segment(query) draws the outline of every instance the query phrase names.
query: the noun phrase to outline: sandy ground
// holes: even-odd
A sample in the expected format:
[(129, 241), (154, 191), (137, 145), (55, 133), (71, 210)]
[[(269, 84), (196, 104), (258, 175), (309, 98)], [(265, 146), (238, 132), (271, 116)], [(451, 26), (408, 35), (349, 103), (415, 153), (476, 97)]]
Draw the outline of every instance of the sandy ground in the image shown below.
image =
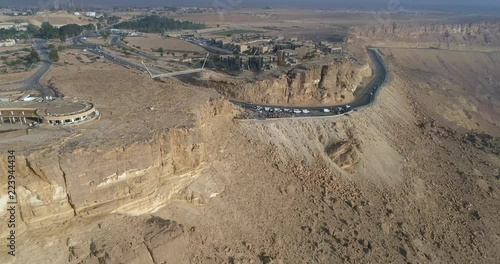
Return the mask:
[(23, 85), (21, 84), (8, 84), (0, 86), (0, 91), (8, 91), (19, 88)]
[(440, 120), (455, 128), (459, 128), (467, 130), (479, 130), (487, 132), (493, 135), (500, 136), (500, 100), (500, 53), (496, 52), (491, 53), (450, 51), (441, 51), (425, 49), (384, 49), (383, 52), (388, 60), (392, 62), (400, 74), (416, 80), (412, 90), (421, 103), (421, 107), (432, 109), (436, 112)]
[(4, 74), (0, 75), (0, 83), (4, 83), (16, 81), (21, 80), (23, 80), (31, 76), (36, 70), (36, 68), (31, 70), (30, 71), (17, 73)]
[(90, 23), (85, 17), (81, 16), (75, 16), (72, 14), (63, 13), (63, 14), (57, 13), (59, 14), (42, 14), (31, 17), (28, 18), (30, 22), (34, 24), (39, 26), (40, 24), (44, 22), (48, 22), (54, 25), (69, 24), (75, 23), (76, 24), (86, 24)]
[(99, 38), (89, 38), (85, 41), (92, 43), (103, 45), (108, 45), (110, 41), (109, 39)]
[(268, 22), (273, 20), (267, 18), (259, 17), (244, 13), (232, 11), (226, 12), (221, 14), (215, 13), (188, 14), (178, 15), (173, 17), (181, 19), (199, 23), (204, 23), (213, 26), (219, 24), (219, 25), (232, 24), (242, 24), (240, 25), (251, 24), (261, 22)]
[[(19, 72), (19, 70), (14, 71), (11, 67), (7, 66), (7, 73), (4, 73), (0, 75), (0, 83), (2, 83), (16, 81), (25, 79), (31, 76), (37, 69), (37, 65), (34, 65), (32, 68), (27, 71), (23, 71)], [(11, 61), (20, 57), (24, 56), (28, 53), (21, 52), (18, 56), (12, 56), (8, 59)], [(3, 56), (11, 56), (9, 55), (1, 55), (0, 53), (0, 57)]]
[[(51, 136), (42, 142), (5, 145), (18, 148), (70, 150), (78, 146), (93, 149), (116, 149), (120, 153), (140, 141), (149, 140), (169, 128), (196, 126), (206, 160), (195, 170), (168, 179), (174, 184), (184, 179), (191, 182), (176, 193), (165, 207), (138, 215), (126, 210), (92, 218), (80, 215), (59, 225), (31, 231), (18, 238), (19, 252), (17, 263), (113, 263), (126, 262), (135, 257), (136, 263), (456, 263), (497, 263), (500, 255), (497, 249), (500, 240), (498, 211), (500, 207), (500, 158), (481, 142), (470, 141), (465, 134), (470, 129), (499, 136), (498, 83), (500, 59), (497, 54), (472, 52), (460, 53), (447, 51), (382, 49), (383, 57), (389, 68), (389, 81), (381, 90), (376, 104), (346, 116), (326, 119), (252, 122), (235, 122), (228, 112), (210, 112), (198, 125), (192, 112), (210, 98), (218, 97), (214, 91), (184, 84), (174, 80), (153, 81), (147, 75), (109, 63), (81, 63), (65, 54), (60, 55), (74, 65), (54, 67), (46, 79), (67, 96), (92, 101), (102, 113), (102, 119), (74, 129), (40, 130), (39, 134), (51, 131)], [(14, 263), (13, 258), (5, 259), (1, 255), (0, 262)]]
[(199, 52), (204, 53), (205, 51), (204, 49), (198, 46), (185, 41), (174, 38), (164, 38), (156, 34), (147, 34), (143, 37), (128, 37), (124, 40), (127, 41), (129, 46), (139, 46), (142, 51), (151, 52), (151, 49), (157, 49), (161, 47), (166, 51), (191, 52)]
[[(121, 143), (115, 142), (121, 144), (126, 141), (133, 141), (143, 136), (148, 137), (152, 131), (161, 131), (170, 127), (183, 126), (190, 126), (193, 122), (188, 113), (212, 97), (219, 97), (216, 93), (207, 89), (200, 89), (184, 84), (172, 79), (161, 82), (152, 80), (148, 74), (130, 69), (108, 62), (81, 63), (76, 56), (85, 56), (83, 52), (68, 50), (60, 53), (60, 60), (69, 62), (65, 67), (62, 63), (55, 65), (45, 77), (45, 83), (52, 86), (67, 96), (81, 100), (87, 100), (94, 103), (103, 116), (101, 120), (84, 125), (72, 133), (81, 134), (77, 131), (88, 131), (80, 135), (76, 141), (80, 144), (99, 144), (113, 138), (119, 137), (123, 139)], [(53, 133), (47, 140), (51, 142), (67, 132), (63, 129), (55, 129)], [(169, 115), (169, 121), (159, 123), (155, 121)], [(152, 107), (162, 111), (151, 111), (147, 108)], [(131, 122), (136, 122), (141, 125), (130, 126)], [(95, 140), (100, 137), (103, 141)], [(45, 133), (43, 129), (39, 133)]]
[[(396, 63), (407, 55), (393, 50), (394, 59), (389, 59), (390, 81), (382, 90), (375, 106), (363, 109), (348, 116), (321, 120), (294, 120), (236, 123), (228, 115), (213, 115), (200, 126), (208, 160), (186, 188), (181, 190), (172, 202), (151, 215), (113, 214), (94, 219), (75, 218), (59, 227), (30, 232), (30, 241), (38, 243), (36, 247), (23, 246), (18, 260), (31, 264), (35, 255), (38, 262), (63, 261), (90, 263), (99, 257), (117, 263), (134, 255), (144, 264), (171, 260), (180, 263), (361, 263), (369, 262), (396, 263), (474, 262), (493, 263), (500, 258), (496, 245), (500, 242), (498, 212), (500, 205), (499, 167), (500, 161), (496, 155), (476, 148), (444, 124), (427, 128), (420, 124), (443, 113), (424, 103), (428, 99), (418, 94), (427, 84), (418, 85), (420, 76), (406, 74), (406, 69)], [(87, 138), (107, 146), (126, 143), (133, 137), (132, 142), (167, 126), (182, 124), (186, 99), (195, 104), (202, 90), (179, 86), (174, 82), (166, 84), (149, 81), (140, 74), (134, 74), (110, 65), (96, 64), (79, 67), (79, 75), (70, 75), (67, 69), (60, 67), (51, 72), (51, 78), (66, 94), (92, 100), (103, 110), (103, 119), (77, 131), (84, 133), (68, 141), (64, 146), (75, 144), (94, 145)], [(432, 61), (434, 56), (422, 54), (422, 60), (408, 65), (413, 67)], [(455, 57), (442, 55), (444, 65), (452, 65)], [(166, 110), (160, 113), (143, 110), (150, 105)], [(151, 243), (163, 245), (155, 250), (146, 250)], [(456, 76), (456, 82), (466, 82), (467, 75)], [(435, 75), (446, 76), (446, 71), (436, 69)], [(109, 83), (100, 82), (100, 75), (111, 79)], [(152, 240), (149, 234), (164, 234)], [(141, 122), (152, 130), (140, 129)], [(474, 58), (481, 58), (482, 54), (469, 54)], [(150, 123), (151, 119), (163, 121)], [(464, 87), (456, 87), (458, 93)], [(110, 142), (119, 139), (120, 143)]]
[(86, 24), (90, 23), (85, 17), (81, 16), (74, 16), (73, 14), (63, 13), (49, 13), (45, 14), (40, 14), (33, 16), (18, 16), (14, 17), (6, 16), (0, 16), (0, 21), (3, 22), (15, 21), (28, 22), (33, 24), (39, 26), (44, 22), (48, 22), (54, 25), (71, 24), (71, 23), (80, 24)]
[[(15, 50), (13, 51), (25, 48), (31, 48), (31, 45), (27, 44), (16, 44), (15, 46), (7, 47), (0, 47), (0, 52), (8, 51), (11, 50)], [(5, 53), (0, 53), (0, 57), (3, 54)]]

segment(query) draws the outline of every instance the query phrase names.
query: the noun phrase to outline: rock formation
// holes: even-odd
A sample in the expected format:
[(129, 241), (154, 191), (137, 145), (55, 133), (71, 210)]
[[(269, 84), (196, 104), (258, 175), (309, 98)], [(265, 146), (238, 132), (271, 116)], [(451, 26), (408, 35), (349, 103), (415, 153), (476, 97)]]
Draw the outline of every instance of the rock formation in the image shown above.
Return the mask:
[(445, 24), (429, 24), (431, 23), (413, 24), (396, 23), (389, 21), (384, 21), (374, 25), (363, 27), (353, 27), (350, 33), (349, 42), (352, 43), (359, 41), (370, 41), (370, 45), (386, 45), (392, 42), (397, 42), (399, 46), (405, 45), (409, 47), (449, 49), (460, 49), (497, 50), (500, 43), (500, 22), (463, 23)]
[(341, 62), (317, 63), (304, 65), (300, 65), (275, 77), (257, 81), (238, 78), (228, 79), (227, 76), (222, 77), (215, 74), (209, 75), (211, 87), (228, 97), (244, 101), (264, 103), (268, 104), (291, 105), (324, 104), (331, 104), (348, 102), (353, 99), (353, 93), (359, 86), (363, 78), (371, 76), (372, 72), (368, 64), (364, 64), (346, 59)]
[[(18, 232), (22, 233), (27, 229), (41, 228), (57, 223), (62, 223), (76, 216), (93, 216), (113, 212), (118, 213), (125, 212), (130, 215), (138, 215), (153, 211), (178, 195), (182, 189), (195, 179), (204, 166), (207, 156), (205, 152), (205, 141), (202, 130), (203, 124), (212, 117), (233, 111), (232, 105), (228, 101), (213, 100), (202, 107), (196, 114), (198, 122), (195, 126), (188, 128), (176, 128), (154, 136), (150, 140), (140, 141), (115, 148), (57, 148), (29, 151), (16, 153), (16, 177), (17, 202), (20, 213), (17, 219)], [(0, 197), (6, 199), (7, 181), (3, 181)], [(1, 221), (7, 222), (9, 215), (3, 209), (0, 216)], [(0, 163), (0, 171), (8, 172), (7, 163)], [(2, 229), (0, 236), (7, 237), (8, 229)], [(3, 239), (1, 244), (5, 245), (8, 241)], [(1, 159), (8, 160), (3, 155)]]

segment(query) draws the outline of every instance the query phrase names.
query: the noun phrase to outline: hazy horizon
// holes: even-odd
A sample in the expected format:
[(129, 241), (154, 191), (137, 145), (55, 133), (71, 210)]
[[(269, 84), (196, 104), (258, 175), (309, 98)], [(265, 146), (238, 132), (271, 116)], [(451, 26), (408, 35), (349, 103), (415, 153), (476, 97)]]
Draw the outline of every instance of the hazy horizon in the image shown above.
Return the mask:
[[(475, 1), (465, 0), (437, 0), (433, 1), (427, 0), (422, 0), (418, 1), (414, 0), (349, 0), (330, 1), (328, 0), (312, 0), (305, 2), (301, 0), (254, 0), (250, 1), (242, 0), (174, 0), (167, 1), (159, 0), (83, 0), (74, 0), (76, 6), (84, 5), (84, 7), (97, 6), (188, 6), (211, 7), (220, 8), (225, 6), (227, 8), (244, 8), (242, 7), (256, 8), (268, 6), (279, 8), (296, 8), (327, 9), (342, 8), (382, 10), (387, 9), (396, 9), (393, 7), (399, 7), (405, 9), (430, 9), (455, 10), (458, 8), (476, 7), (481, 8), (489, 7), (498, 8), (500, 12), (500, 1), (494, 0), (479, 0)], [(14, 6), (53, 7), (54, 0), (0, 0), (0, 6)], [(59, 0), (62, 6), (67, 4), (70, 0)]]

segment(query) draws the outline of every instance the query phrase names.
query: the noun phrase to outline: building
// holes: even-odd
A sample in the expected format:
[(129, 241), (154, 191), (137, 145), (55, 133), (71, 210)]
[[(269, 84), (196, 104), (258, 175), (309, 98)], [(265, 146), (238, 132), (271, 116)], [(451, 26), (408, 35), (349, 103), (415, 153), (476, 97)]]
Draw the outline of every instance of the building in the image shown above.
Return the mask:
[(262, 64), (263, 70), (270, 70), (277, 67), (277, 57), (273, 55), (263, 55), (262, 58)]
[(311, 48), (309, 47), (303, 46), (305, 47), (302, 47), (295, 49), (297, 55), (297, 59), (304, 59), (304, 58), (307, 54), (307, 53), (311, 51)]
[(3, 41), (0, 41), (0, 47), (5, 47), (14, 46), (16, 43), (14, 39), (7, 39)]
[(96, 17), (96, 12), (87, 12), (86, 11), (85, 16), (90, 17)]
[(253, 45), (249, 47), (250, 53), (251, 54), (256, 55), (268, 53), (270, 49), (268, 45)]
[(9, 123), (15, 123), (28, 124), (34, 121), (41, 123), (46, 123), (52, 125), (72, 125), (85, 123), (92, 120), (100, 118), (100, 113), (91, 102), (77, 101), (68, 101), (60, 99), (57, 99), (46, 102), (26, 102), (26, 101), (13, 104), (6, 108), (0, 108), (0, 124)]
[(113, 34), (122, 35), (127, 35), (128, 33), (128, 31), (123, 29), (112, 29), (109, 31)]
[(275, 56), (273, 55), (265, 55), (261, 56), (252, 56), (248, 58), (248, 69), (254, 71), (260, 71), (269, 70), (276, 67), (277, 65), (277, 60)]
[(238, 57), (240, 56), (227, 55), (225, 56), (221, 56), (221, 66), (226, 69), (231, 70), (241, 70), (242, 66), (242, 58)]
[(340, 47), (328, 46), (329, 47), (325, 47), (321, 50), (326, 53), (334, 53), (338, 54), (342, 53), (343, 49), (344, 48)]
[(30, 24), (28, 23), (0, 23), (0, 29), (11, 29), (13, 28), (22, 31), (22, 30), (26, 30), (26, 27)]
[(224, 49), (232, 51), (234, 53), (240, 53), (244, 52), (248, 50), (248, 45), (244, 44), (227, 43), (223, 45), (223, 47)]
[(296, 65), (297, 63), (297, 52), (294, 50), (287, 49), (283, 50), (279, 50), (277, 53), (277, 62), (278, 66), (285, 66)]
[(245, 44), (241, 44), (237, 45), (239, 46), (239, 52), (244, 52), (248, 50), (249, 50), (249, 46)]

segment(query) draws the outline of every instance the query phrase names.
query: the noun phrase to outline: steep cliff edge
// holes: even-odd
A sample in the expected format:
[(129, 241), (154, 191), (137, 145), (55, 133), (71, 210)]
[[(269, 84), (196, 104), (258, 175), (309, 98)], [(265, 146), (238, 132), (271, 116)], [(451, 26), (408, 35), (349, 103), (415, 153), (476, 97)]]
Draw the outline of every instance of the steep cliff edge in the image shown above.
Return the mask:
[(433, 24), (429, 23), (423, 24), (415, 24), (395, 23), (388, 21), (372, 26), (358, 27), (351, 28), (348, 42), (352, 44), (361, 41), (376, 46), (392, 46), (422, 48), (452, 49), (461, 50), (480, 50), (482, 51), (499, 50), (500, 44), (500, 22), (496, 21), (490, 22), (443, 24)]
[(353, 93), (358, 87), (364, 78), (370, 77), (372, 73), (370, 66), (366, 63), (360, 63), (346, 59), (338, 62), (319, 63), (315, 63), (300, 65), (288, 71), (277, 74), (269, 78), (265, 78), (256, 81), (252, 79), (237, 78), (233, 78), (215, 73), (206, 73), (204, 77), (209, 80), (209, 86), (225, 96), (239, 100), (269, 104), (290, 105), (305, 105), (326, 104), (347, 103), (353, 100)]
[[(215, 117), (223, 118), (230, 122), (235, 109), (229, 102), (218, 99), (212, 99), (194, 112), (196, 124), (191, 127), (175, 128), (153, 136), (149, 139), (110, 148), (102, 147), (87, 147), (83, 146), (71, 148), (49, 148), (33, 151), (19, 151), (16, 156), (17, 162), (16, 166), (18, 205), (19, 209), (18, 232), (22, 233), (27, 229), (34, 229), (48, 226), (57, 223), (62, 223), (76, 216), (93, 216), (113, 212), (137, 215), (150, 212), (176, 198), (181, 190), (194, 180), (205, 167), (206, 162), (210, 159), (207, 152), (214, 151), (214, 146), (207, 146), (208, 139), (213, 133), (207, 133), (204, 124)], [(5, 198), (7, 188), (2, 181), (0, 197)], [(0, 215), (1, 221), (7, 222), (8, 217), (4, 209)], [(0, 171), (7, 171), (6, 164), (0, 162)], [(8, 230), (3, 228), (0, 235), (6, 237)]]

